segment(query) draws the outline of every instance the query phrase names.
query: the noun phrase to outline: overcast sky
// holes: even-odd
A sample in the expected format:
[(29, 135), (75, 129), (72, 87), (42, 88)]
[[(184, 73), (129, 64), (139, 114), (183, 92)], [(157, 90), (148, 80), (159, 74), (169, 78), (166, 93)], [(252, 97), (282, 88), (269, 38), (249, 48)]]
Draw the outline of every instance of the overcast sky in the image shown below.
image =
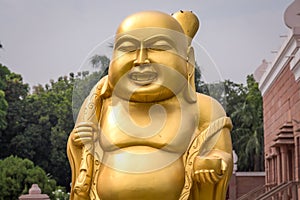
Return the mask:
[(119, 23), (127, 16), (138, 11), (149, 10), (156, 10), (171, 13), (181, 10), (192, 10), (200, 18), (201, 27), (196, 36), (195, 41), (207, 54), (216, 65), (220, 75), (224, 79), (230, 79), (236, 82), (245, 82), (246, 76), (254, 72), (264, 59), (270, 62), (276, 57), (271, 51), (278, 50), (285, 39), (280, 35), (288, 35), (289, 31), (283, 21), (283, 13), (292, 0), (156, 0), (147, 1), (127, 0), (90, 0), (86, 1), (80, 0), (0, 0), (0, 40), (5, 50), (0, 50), (0, 63), (4, 64), (11, 70), (22, 75), (25, 82), (32, 86), (40, 83), (44, 85), (51, 79), (55, 80), (60, 76), (78, 71), (84, 60), (95, 46), (113, 36)]

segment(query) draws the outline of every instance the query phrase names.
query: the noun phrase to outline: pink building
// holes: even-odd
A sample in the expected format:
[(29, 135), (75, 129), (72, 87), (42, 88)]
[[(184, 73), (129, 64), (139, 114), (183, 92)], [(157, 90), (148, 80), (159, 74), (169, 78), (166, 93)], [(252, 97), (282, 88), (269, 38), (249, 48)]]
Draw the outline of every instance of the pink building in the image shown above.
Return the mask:
[(285, 23), (290, 29), (290, 33), (282, 47), (279, 51), (276, 58), (272, 64), (266, 67), (265, 62), (256, 72), (256, 76), (259, 81), (259, 86), (262, 93), (263, 99), (264, 116), (265, 164), (266, 175), (265, 182), (265, 190), (269, 193), (268, 197), (272, 196), (281, 197), (285, 199), (297, 199), (300, 195), (299, 185), (300, 177), (300, 0), (295, 0), (286, 10), (284, 16)]

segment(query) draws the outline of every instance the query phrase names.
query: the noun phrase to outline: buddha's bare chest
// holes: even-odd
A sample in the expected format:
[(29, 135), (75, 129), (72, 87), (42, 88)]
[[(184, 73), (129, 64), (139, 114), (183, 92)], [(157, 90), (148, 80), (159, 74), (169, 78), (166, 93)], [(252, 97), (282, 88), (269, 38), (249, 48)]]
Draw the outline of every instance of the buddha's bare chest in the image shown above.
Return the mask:
[(196, 128), (196, 116), (185, 107), (185, 111), (180, 105), (156, 104), (142, 104), (138, 105), (122, 104), (121, 103), (113, 106), (109, 104), (104, 105), (102, 112), (103, 114), (100, 123), (101, 130), (100, 137), (100, 144), (104, 151), (112, 151), (133, 146), (146, 146), (176, 153), (181, 153), (185, 152), (190, 142), (192, 136)]

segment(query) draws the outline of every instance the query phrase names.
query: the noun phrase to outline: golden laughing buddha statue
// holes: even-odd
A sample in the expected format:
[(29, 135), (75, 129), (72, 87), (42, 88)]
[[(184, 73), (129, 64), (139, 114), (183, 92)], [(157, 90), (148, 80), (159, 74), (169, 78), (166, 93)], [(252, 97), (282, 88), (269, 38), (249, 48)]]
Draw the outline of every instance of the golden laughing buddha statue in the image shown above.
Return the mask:
[(108, 76), (101, 79), (92, 90), (82, 105), (74, 128), (70, 135), (67, 148), (68, 156), (72, 170), (72, 177), (71, 200), (152, 200), (156, 199), (165, 200), (220, 200), (225, 199), (228, 184), (232, 171), (232, 148), (230, 132), (232, 126), (223, 109), (217, 101), (210, 97), (202, 94), (196, 93), (194, 83), (194, 73), (195, 61), (192, 40), (198, 29), (199, 22), (196, 16), (190, 11), (181, 11), (172, 15), (154, 11), (147, 11), (134, 14), (126, 18), (118, 28), (114, 43), (113, 54), (110, 64)]

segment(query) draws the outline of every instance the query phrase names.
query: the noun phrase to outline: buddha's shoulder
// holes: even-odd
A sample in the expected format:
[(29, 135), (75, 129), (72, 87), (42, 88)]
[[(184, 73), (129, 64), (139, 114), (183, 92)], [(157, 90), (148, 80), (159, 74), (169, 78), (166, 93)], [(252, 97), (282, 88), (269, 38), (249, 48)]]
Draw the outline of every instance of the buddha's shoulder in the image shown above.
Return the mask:
[(197, 100), (199, 116), (199, 128), (203, 127), (202, 128), (206, 127), (211, 123), (216, 120), (220, 118), (226, 117), (226, 113), (224, 109), (220, 103), (215, 99), (207, 95), (201, 94), (202, 93), (197, 93)]

